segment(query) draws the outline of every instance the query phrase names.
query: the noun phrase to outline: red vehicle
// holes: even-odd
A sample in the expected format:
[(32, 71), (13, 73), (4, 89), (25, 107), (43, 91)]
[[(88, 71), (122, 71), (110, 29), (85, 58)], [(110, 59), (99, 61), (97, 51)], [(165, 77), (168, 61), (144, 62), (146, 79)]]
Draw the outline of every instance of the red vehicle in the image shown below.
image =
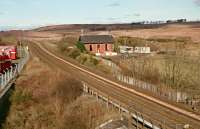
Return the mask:
[(7, 62), (0, 63), (0, 73), (2, 73), (7, 69), (9, 69), (12, 65), (11, 61), (5, 61)]
[(17, 58), (17, 47), (15, 46), (0, 46), (0, 55), (4, 56), (3, 55), (9, 56), (7, 57), (12, 60), (16, 60)]
[(0, 46), (0, 73), (3, 73), (4, 71), (12, 66), (12, 60), (16, 60), (17, 58), (17, 47), (15, 46)]

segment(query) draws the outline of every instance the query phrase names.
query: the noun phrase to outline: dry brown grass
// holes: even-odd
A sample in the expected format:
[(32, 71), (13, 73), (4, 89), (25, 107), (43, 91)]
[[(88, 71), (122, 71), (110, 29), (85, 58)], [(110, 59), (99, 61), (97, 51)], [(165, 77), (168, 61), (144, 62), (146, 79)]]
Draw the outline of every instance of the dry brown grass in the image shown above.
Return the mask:
[(157, 55), (153, 57), (142, 57), (123, 60), (118, 65), (122, 68), (123, 74), (131, 76), (133, 76), (138, 79), (147, 82), (154, 84), (161, 87), (167, 87), (167, 88), (176, 90), (183, 91), (190, 94), (191, 96), (198, 95), (200, 94), (200, 88), (199, 81), (200, 83), (199, 75), (200, 77), (199, 68), (200, 61), (199, 63), (199, 57), (186, 56), (182, 55), (174, 54), (176, 55)]
[(63, 114), (64, 120), (61, 124), (61, 127), (65, 126), (64, 127), (64, 129), (93, 129), (97, 126), (106, 121), (119, 116), (114, 110), (112, 111), (105, 108), (105, 105), (98, 102), (92, 98), (88, 96), (82, 96), (82, 97), (78, 99), (75, 103), (73, 103), (67, 108), (67, 112), (66, 112)]
[[(127, 30), (112, 31), (110, 34), (114, 35), (115, 37), (124, 36), (136, 37), (145, 38), (150, 38), (155, 37), (162, 38), (166, 37), (164, 38), (182, 37), (191, 37), (192, 40), (196, 42), (200, 42), (200, 36), (199, 38), (200, 28), (193, 28), (190, 26), (172, 25), (174, 26), (168, 26), (155, 29), (145, 29)], [(108, 32), (103, 31), (100, 31), (96, 32), (92, 32), (89, 34), (107, 34)]]
[(102, 122), (106, 121), (116, 115), (115, 111), (112, 112), (99, 102), (92, 98), (88, 96), (82, 96), (82, 84), (77, 80), (72, 78), (67, 74), (55, 69), (52, 69), (43, 63), (35, 56), (29, 63), (17, 81), (15, 90), (13, 95), (11, 99), (12, 105), (8, 116), (5, 123), (4, 122), (3, 128), (8, 129), (90, 129), (94, 128)]
[(32, 31), (28, 31), (24, 33), (24, 38), (30, 40), (35, 40), (39, 41), (46, 40), (52, 40), (56, 41), (60, 40), (63, 36), (62, 34), (58, 34), (49, 32), (40, 32)]

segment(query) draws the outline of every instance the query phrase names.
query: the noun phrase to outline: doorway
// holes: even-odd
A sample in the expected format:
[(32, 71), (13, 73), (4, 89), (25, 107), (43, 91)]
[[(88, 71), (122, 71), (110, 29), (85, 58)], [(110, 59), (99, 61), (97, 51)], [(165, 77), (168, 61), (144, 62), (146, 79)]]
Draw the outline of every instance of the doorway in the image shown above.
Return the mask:
[(97, 48), (97, 52), (100, 53), (100, 45), (98, 43)]
[(105, 44), (105, 50), (108, 51), (108, 46), (109, 45)]
[(92, 45), (90, 45), (90, 51), (92, 51)]

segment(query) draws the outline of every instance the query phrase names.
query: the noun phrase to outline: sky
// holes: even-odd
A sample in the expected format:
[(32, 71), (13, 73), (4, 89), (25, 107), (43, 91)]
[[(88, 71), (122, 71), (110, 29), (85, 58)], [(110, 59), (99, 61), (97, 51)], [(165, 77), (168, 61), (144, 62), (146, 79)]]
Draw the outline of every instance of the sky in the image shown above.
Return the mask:
[(200, 0), (0, 0), (0, 27), (22, 27), (39, 26), (61, 24), (78, 24), (107, 23), (121, 23), (143, 21), (154, 21), (161, 20), (176, 19), (185, 18), (189, 20), (200, 20)]

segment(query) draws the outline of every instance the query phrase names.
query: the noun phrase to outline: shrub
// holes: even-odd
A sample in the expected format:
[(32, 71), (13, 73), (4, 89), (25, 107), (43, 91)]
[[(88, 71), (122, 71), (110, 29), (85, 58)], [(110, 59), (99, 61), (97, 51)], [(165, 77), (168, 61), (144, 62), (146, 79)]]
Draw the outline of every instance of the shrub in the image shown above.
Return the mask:
[(120, 44), (118, 45), (122, 45), (135, 46), (133, 47), (138, 46), (142, 46), (146, 44), (146, 40), (141, 38), (135, 37), (129, 37), (121, 36), (123, 37), (119, 37), (117, 40), (117, 42)]
[(87, 55), (83, 54), (82, 53), (80, 57), (79, 55), (78, 61), (82, 64), (86, 64), (85, 63), (88, 59)]
[(94, 59), (91, 55), (90, 59), (91, 63), (96, 66), (99, 64), (99, 59), (98, 61), (95, 57)]
[(77, 48), (82, 52), (86, 51), (86, 49), (83, 43), (79, 41), (76, 43)]
[(72, 37), (68, 37), (66, 38), (62, 38), (58, 43), (58, 47), (61, 52), (68, 51), (68, 47), (71, 46), (72, 46), (76, 43), (76, 39)]
[(120, 51), (119, 48), (120, 44), (117, 42), (115, 42), (114, 45), (114, 50), (115, 52), (119, 52)]
[(74, 59), (81, 55), (81, 53), (79, 49), (75, 48), (73, 50), (72, 48), (68, 54), (68, 56)]
[(67, 44), (63, 43), (58, 43), (58, 47), (61, 52), (65, 52), (67, 50), (68, 46)]
[(68, 78), (65, 80), (63, 80), (59, 82), (55, 88), (52, 93), (52, 95), (56, 97), (61, 101), (64, 103), (68, 103), (73, 101), (77, 99), (80, 95), (81, 97), (81, 95), (83, 91), (81, 82), (76, 80), (72, 78)]
[(101, 64), (97, 65), (97, 68), (101, 71), (106, 74), (110, 74), (111, 73), (111, 69), (108, 67), (100, 63)]
[(80, 114), (77, 114), (77, 111), (72, 111), (72, 112), (67, 114), (67, 115), (64, 116), (64, 122), (62, 126), (60, 127), (63, 129), (87, 129), (87, 124), (86, 126), (85, 120), (82, 119)]

